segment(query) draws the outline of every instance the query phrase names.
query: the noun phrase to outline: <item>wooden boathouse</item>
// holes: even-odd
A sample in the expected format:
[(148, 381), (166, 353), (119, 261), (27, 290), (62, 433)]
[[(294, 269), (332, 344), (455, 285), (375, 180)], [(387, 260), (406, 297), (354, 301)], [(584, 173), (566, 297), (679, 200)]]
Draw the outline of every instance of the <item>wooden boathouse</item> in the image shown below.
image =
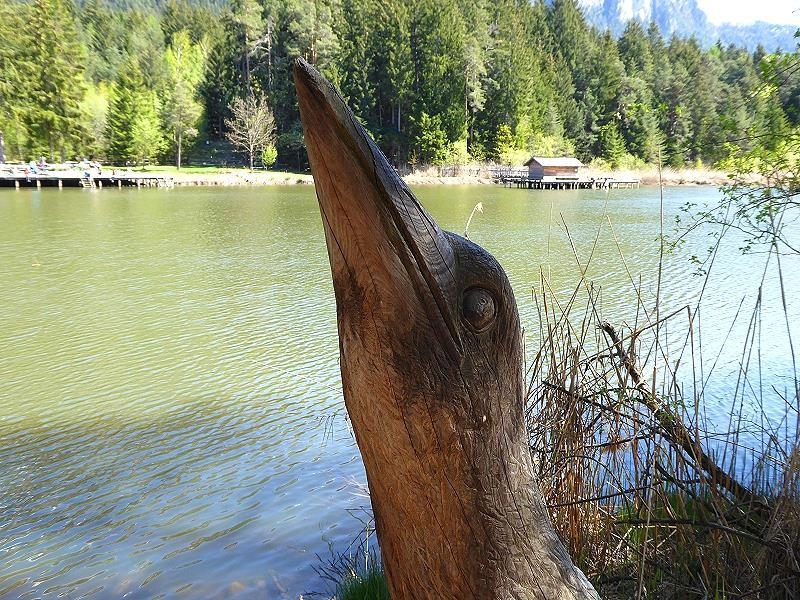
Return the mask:
[(623, 188), (638, 188), (640, 184), (639, 179), (623, 179), (612, 177), (589, 177), (584, 174), (585, 166), (576, 157), (534, 157), (528, 160), (523, 168), (501, 168), (495, 169), (493, 175), (496, 182), (511, 187), (531, 189), (600, 189)]
[(566, 181), (572, 179), (576, 180), (580, 178), (580, 170), (584, 167), (583, 163), (576, 158), (572, 157), (557, 157), (553, 158), (545, 157), (539, 157), (533, 156), (524, 164), (528, 169), (529, 178), (532, 180), (542, 180), (546, 178), (559, 178)]

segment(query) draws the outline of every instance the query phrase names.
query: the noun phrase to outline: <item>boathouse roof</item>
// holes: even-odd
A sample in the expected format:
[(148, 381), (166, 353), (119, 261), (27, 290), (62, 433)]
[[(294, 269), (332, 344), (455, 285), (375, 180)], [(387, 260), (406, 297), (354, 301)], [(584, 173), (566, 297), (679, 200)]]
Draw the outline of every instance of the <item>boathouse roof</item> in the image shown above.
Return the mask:
[(524, 163), (526, 167), (535, 162), (543, 167), (584, 167), (583, 163), (576, 158), (572, 157), (540, 157), (534, 156)]

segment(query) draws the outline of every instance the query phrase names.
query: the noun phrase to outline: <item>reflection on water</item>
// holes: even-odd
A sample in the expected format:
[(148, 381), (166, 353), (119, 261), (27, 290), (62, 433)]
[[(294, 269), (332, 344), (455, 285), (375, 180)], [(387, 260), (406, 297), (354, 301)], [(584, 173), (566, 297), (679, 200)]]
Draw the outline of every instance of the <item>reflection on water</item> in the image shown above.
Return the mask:
[[(345, 547), (360, 525), (347, 511), (364, 504), (356, 483), (364, 480), (362, 465), (342, 414), (333, 297), (321, 225), (311, 187), (252, 189), (0, 191), (0, 349), (0, 598), (69, 597), (192, 597), (291, 598), (323, 588), (314, 571), (315, 555)], [(581, 271), (602, 286), (604, 316), (615, 323), (642, 319), (631, 292), (635, 284), (649, 303), (656, 295), (660, 206), (655, 189), (596, 192), (535, 192), (482, 188), (421, 188), (418, 193), (446, 229), (460, 232), (476, 202), (485, 204), (470, 226), (470, 237), (492, 251), (504, 265), (516, 289), (529, 345), (535, 343), (536, 321), (530, 294), (544, 271), (552, 288), (566, 295), (573, 291)], [(729, 350), (722, 342), (728, 327), (746, 327), (764, 257), (741, 258), (733, 246), (706, 294), (704, 342), (712, 353), (723, 352), (717, 369), (733, 372), (742, 346)], [(664, 261), (663, 305), (667, 311), (697, 299), (700, 287), (683, 255)], [(761, 334), (770, 337), (776, 351), (764, 356), (764, 377), (782, 386), (789, 375), (782, 313), (767, 309)], [(683, 202), (712, 199), (715, 189), (689, 188), (668, 191), (665, 208), (667, 222)], [(698, 253), (708, 242), (698, 238), (682, 253)], [(723, 417), (726, 391), (723, 385), (715, 391)], [(797, 280), (790, 280), (788, 293), (797, 295)]]

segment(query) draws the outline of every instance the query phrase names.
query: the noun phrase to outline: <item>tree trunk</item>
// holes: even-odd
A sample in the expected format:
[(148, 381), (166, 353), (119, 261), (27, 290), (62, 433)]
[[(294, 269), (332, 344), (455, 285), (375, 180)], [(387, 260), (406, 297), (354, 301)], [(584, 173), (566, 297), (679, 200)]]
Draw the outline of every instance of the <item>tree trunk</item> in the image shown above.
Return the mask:
[(0, 131), (0, 164), (6, 162), (5, 153), (5, 145), (4, 136), (3, 132)]
[(179, 171), (181, 167), (182, 153), (182, 135), (178, 134), (177, 137), (177, 168)]

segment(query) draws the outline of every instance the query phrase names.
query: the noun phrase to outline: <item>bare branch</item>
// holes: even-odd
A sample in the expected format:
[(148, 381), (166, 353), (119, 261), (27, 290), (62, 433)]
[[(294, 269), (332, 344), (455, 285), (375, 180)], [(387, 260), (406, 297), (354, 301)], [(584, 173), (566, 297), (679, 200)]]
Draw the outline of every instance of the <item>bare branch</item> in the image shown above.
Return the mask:
[(249, 157), (250, 169), (252, 170), (255, 156), (267, 146), (274, 144), (275, 140), (275, 119), (265, 96), (250, 95), (245, 98), (236, 98), (230, 106), (234, 118), (224, 120), (227, 130), (226, 137), (237, 149), (247, 153)]

